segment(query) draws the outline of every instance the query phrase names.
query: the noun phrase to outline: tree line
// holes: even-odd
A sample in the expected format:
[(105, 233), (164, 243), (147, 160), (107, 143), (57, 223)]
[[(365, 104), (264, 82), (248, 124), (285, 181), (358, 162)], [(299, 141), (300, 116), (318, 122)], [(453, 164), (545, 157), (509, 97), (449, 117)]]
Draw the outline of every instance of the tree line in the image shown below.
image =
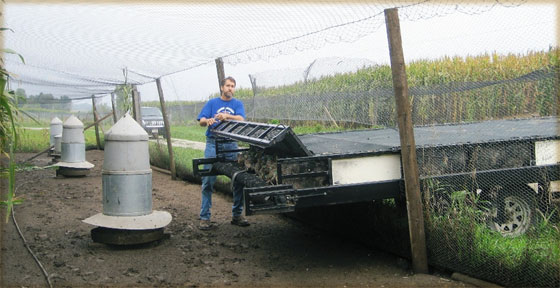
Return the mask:
[(38, 95), (27, 95), (25, 90), (21, 88), (15, 89), (15, 94), (17, 101), (18, 107), (33, 108), (40, 108), (52, 110), (71, 110), (72, 106), (72, 100), (67, 96), (62, 96), (59, 98), (55, 98), (53, 94), (40, 92)]

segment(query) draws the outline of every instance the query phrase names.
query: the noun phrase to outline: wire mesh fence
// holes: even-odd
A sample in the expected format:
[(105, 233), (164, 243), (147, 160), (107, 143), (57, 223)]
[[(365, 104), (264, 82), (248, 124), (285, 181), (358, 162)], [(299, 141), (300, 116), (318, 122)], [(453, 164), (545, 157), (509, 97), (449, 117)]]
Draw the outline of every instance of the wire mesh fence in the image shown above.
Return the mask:
[[(481, 75), (466, 78), (460, 73), (452, 73), (435, 65), (422, 74), (417, 72), (419, 64), (409, 64), (409, 93), (416, 138), (419, 171), (421, 179), (429, 260), (430, 264), (461, 272), (508, 286), (559, 286), (560, 256), (558, 227), (560, 203), (559, 174), (558, 103), (560, 70), (555, 59), (558, 49), (530, 56), (543, 60), (532, 66), (515, 67), (501, 74)], [(251, 75), (253, 83), (265, 83), (254, 86), (243, 99), (249, 120), (289, 123), (295, 121), (382, 130), (397, 130), (397, 117), (389, 66), (369, 65), (344, 73), (331, 73), (336, 69), (328, 68), (332, 75), (311, 77), (309, 68), (301, 71), (301, 78), (288, 85), (273, 86), (257, 74)], [(169, 119), (174, 125), (188, 123), (195, 119), (205, 102), (191, 102), (187, 105), (168, 105), (167, 110)], [(29, 104), (27, 108), (39, 118), (65, 117), (59, 113)], [(380, 202), (373, 209), (386, 213), (389, 209), (400, 209), (391, 202)], [(494, 55), (486, 55), (477, 61), (491, 58), (496, 63), (505, 63)], [(91, 112), (83, 112), (82, 121), (94, 121)], [(462, 61), (451, 59), (459, 68)], [(429, 73), (444, 74), (436, 77)]]
[[(558, 213), (560, 198), (559, 181), (558, 92), (559, 66), (546, 60), (540, 67), (533, 67), (531, 71), (515, 71), (510, 74), (487, 77), (488, 81), (445, 81), (423, 84), (412, 80), (410, 90), (412, 118), (415, 128), (418, 164), (421, 179), (429, 260), (430, 264), (461, 272), (508, 286), (556, 286), (560, 283)], [(248, 117), (262, 121), (277, 120), (281, 122), (306, 121), (375, 128), (380, 131), (397, 129), (397, 115), (389, 77), (379, 77), (378, 83), (368, 90), (359, 90), (367, 84), (367, 79), (341, 88), (340, 75), (297, 83), (283, 90), (277, 87), (256, 87), (254, 98), (244, 99)], [(387, 74), (387, 68), (376, 66), (362, 69), (371, 73), (378, 71)], [(543, 54), (551, 60), (558, 50), (552, 50)], [(195, 115), (200, 104), (186, 106)], [(378, 210), (400, 209), (387, 201), (389, 206)], [(397, 142), (386, 140), (386, 145), (400, 146)], [(355, 78), (365, 71), (349, 73)], [(253, 75), (255, 82), (259, 83), (258, 75)], [(187, 114), (183, 106), (182, 117)], [(351, 83), (348, 77), (343, 83)]]
[[(517, 55), (484, 54), (479, 56), (445, 57), (440, 61), (419, 61), (407, 63), (412, 120), (415, 130), (429, 260), (430, 264), (471, 275), (508, 286), (560, 286), (559, 178), (560, 146), (558, 117), (560, 67), (558, 48)], [(305, 68), (248, 74), (253, 87), (238, 90), (236, 96), (243, 101), (248, 120), (288, 124), (298, 122), (384, 131), (398, 129), (390, 66), (377, 64), (370, 60), (334, 57), (311, 62)], [(272, 57), (290, 51), (323, 45), (331, 37), (318, 30), (313, 39), (293, 37), (303, 46), (264, 45), (252, 53), (253, 46), (243, 47), (245, 54), (227, 50), (222, 53), (231, 64), (248, 62), (252, 59)], [(390, 220), (391, 211), (402, 209), (396, 200), (371, 202), (352, 212), (366, 218), (367, 225), (383, 229), (377, 236), (387, 238), (386, 245), (396, 244), (391, 237), (400, 232), (391, 232), (385, 223)], [(91, 111), (79, 112), (66, 101), (21, 104), (20, 108), (46, 123), (56, 116), (64, 120), (72, 113), (85, 123), (93, 122), (94, 117)], [(173, 54), (168, 51), (156, 56), (162, 59), (157, 66), (150, 61), (135, 69), (154, 76), (132, 72), (129, 82), (141, 85), (153, 81), (155, 77), (183, 69), (179, 56), (167, 57), (186, 49), (176, 49)], [(108, 80), (99, 81), (97, 74), (63, 85), (81, 87), (79, 96), (64, 90), (60, 95), (71, 95), (73, 102), (94, 93), (111, 93), (119, 82), (122, 64)], [(194, 122), (205, 101), (183, 103), (178, 101), (167, 105), (168, 118), (173, 126)], [(404, 18), (415, 20), (439, 16), (456, 9), (475, 14), (488, 10), (465, 5), (443, 6), (438, 11), (427, 7), (415, 11), (402, 9)], [(383, 26), (381, 8), (355, 19), (356, 23), (367, 19), (351, 38), (358, 38), (360, 28), (370, 32)], [(397, 212), (394, 230), (407, 228), (401, 218), (407, 215)], [(197, 59), (188, 65), (189, 69), (212, 61)], [(404, 237), (396, 246), (388, 250), (400, 249), (409, 238)], [(98, 107), (100, 114), (110, 113), (106, 104)], [(385, 145), (398, 147), (399, 143), (385, 139)], [(450, 48), (454, 41), (434, 44)], [(387, 43), (379, 43), (371, 49), (387, 48)], [(341, 38), (348, 34), (341, 30), (336, 35)], [(15, 71), (24, 64), (11, 64)], [(496, 1), (485, 1), (488, 6), (494, 6)], [(173, 83), (173, 89), (164, 88), (179, 94)], [(428, 54), (429, 47), (418, 52)], [(66, 77), (75, 78), (73, 74), (63, 73)], [(35, 85), (52, 83), (27, 82)], [(480, 34), (476, 41), (485, 41)], [(165, 46), (154, 42), (149, 45)], [(233, 75), (238, 78), (247, 75)]]

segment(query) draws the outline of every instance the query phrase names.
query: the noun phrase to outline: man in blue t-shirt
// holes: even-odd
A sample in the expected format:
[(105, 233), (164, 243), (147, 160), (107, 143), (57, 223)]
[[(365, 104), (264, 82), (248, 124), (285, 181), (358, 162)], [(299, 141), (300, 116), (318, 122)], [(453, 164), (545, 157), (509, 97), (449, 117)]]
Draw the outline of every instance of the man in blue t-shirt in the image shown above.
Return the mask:
[[(216, 157), (216, 145), (215, 136), (211, 131), (220, 121), (227, 120), (245, 121), (245, 113), (243, 103), (233, 97), (235, 90), (236, 83), (235, 79), (231, 77), (227, 77), (220, 82), (221, 97), (210, 100), (205, 104), (197, 118), (201, 126), (207, 126), (206, 139), (205, 158), (209, 158)], [(210, 209), (212, 205), (212, 197), (213, 187), (216, 180), (216, 176), (206, 176), (202, 178), (202, 197), (199, 228), (205, 231), (213, 227), (210, 221), (211, 214)], [(234, 183), (233, 188), (233, 195), (232, 218), (231, 224), (239, 226), (245, 227), (250, 225), (248, 221), (242, 217), (243, 201), (243, 187)], [(234, 150), (238, 149), (236, 141), (221, 143), (223, 142), (219, 142), (219, 150)], [(237, 152), (230, 152), (225, 154), (226, 160), (236, 160)]]

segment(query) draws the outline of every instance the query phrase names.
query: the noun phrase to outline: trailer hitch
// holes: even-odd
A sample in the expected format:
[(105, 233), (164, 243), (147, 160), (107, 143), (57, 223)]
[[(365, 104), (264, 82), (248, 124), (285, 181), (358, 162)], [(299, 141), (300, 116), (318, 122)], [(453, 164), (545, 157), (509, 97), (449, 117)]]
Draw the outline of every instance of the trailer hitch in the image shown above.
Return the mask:
[(246, 211), (246, 215), (262, 214), (267, 213), (282, 213), (295, 211), (295, 207), (297, 200), (296, 190), (294, 189), (292, 185), (277, 185), (273, 186), (269, 186), (249, 188), (244, 188), (244, 196)]
[[(222, 159), (216, 157), (214, 158), (197, 158), (192, 160), (193, 162), (193, 172), (194, 176), (200, 177), (207, 176), (213, 176), (217, 175), (216, 173), (212, 171), (211, 166), (206, 164), (213, 164), (221, 161)], [(202, 168), (199, 166), (203, 165), (203, 167)]]
[(303, 195), (299, 195), (297, 190), (291, 185), (277, 185), (273, 186), (268, 186), (249, 188), (244, 188), (244, 195), (246, 211), (246, 216), (257, 214), (294, 212), (299, 200), (304, 198), (323, 197), (327, 195), (327, 192), (321, 191)]

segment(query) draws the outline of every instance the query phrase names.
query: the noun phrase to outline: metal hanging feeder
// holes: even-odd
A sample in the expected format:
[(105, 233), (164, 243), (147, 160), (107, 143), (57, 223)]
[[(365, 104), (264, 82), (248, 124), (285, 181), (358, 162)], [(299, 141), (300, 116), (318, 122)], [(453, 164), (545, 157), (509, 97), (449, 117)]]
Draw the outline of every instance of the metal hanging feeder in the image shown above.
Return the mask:
[(86, 176), (94, 165), (85, 160), (85, 142), (83, 130), (83, 124), (79, 119), (72, 115), (63, 124), (61, 143), (61, 157), (59, 162), (53, 165), (60, 167), (57, 170), (57, 175), (67, 176), (65, 177)]
[[(63, 123), (58, 117), (54, 117), (51, 121), (50, 126), (50, 144), (53, 148), (52, 147), (49, 151), (49, 155), (55, 157), (57, 156), (53, 154), (55, 153), (55, 149), (56, 150), (54, 146), (56, 145), (55, 140), (56, 142), (55, 136), (57, 135), (61, 135), (63, 130)], [(60, 157), (60, 154), (58, 154), (58, 157)]]
[(120, 245), (142, 244), (161, 239), (165, 236), (163, 230), (171, 221), (172, 217), (170, 213), (163, 211), (152, 211), (152, 172), (149, 161), (148, 135), (145, 131), (130, 115), (126, 114), (123, 118), (116, 123), (105, 135), (104, 163), (102, 172), (103, 192), (103, 211), (82, 221), (99, 227), (92, 229), (91, 233), (93, 241), (101, 243)]

